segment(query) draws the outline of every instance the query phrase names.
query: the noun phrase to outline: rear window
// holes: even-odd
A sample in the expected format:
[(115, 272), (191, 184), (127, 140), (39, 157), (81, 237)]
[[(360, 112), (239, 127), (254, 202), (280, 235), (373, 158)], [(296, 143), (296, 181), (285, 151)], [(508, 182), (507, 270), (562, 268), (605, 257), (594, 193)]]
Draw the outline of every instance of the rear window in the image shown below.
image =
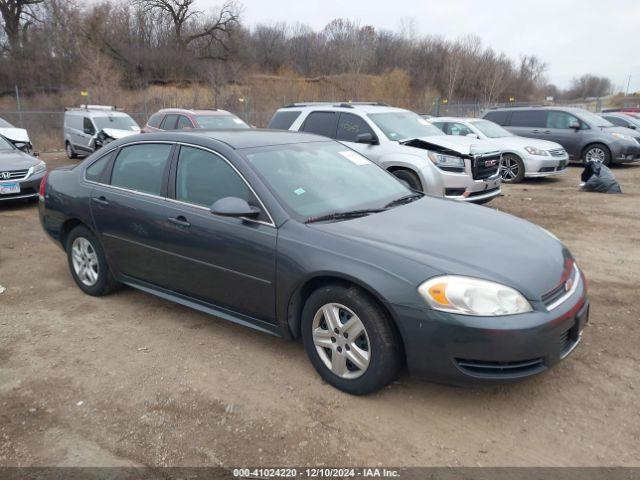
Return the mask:
[(297, 118), (300, 116), (301, 112), (297, 111), (281, 111), (283, 112), (278, 112), (274, 115), (269, 123), (267, 128), (272, 129), (288, 130)]
[(320, 135), (331, 138), (335, 138), (337, 129), (338, 115), (336, 112), (312, 112), (306, 119), (302, 128), (303, 131)]
[(152, 115), (147, 122), (148, 126), (155, 128), (158, 128), (162, 119), (164, 115), (160, 113), (155, 113), (157, 114)]
[(484, 118), (498, 124), (503, 126), (507, 125), (507, 119), (510, 112), (508, 111), (490, 111), (485, 114)]
[(540, 127), (538, 128), (546, 127), (547, 119), (547, 111), (543, 110), (518, 110), (512, 112), (512, 115), (510, 123), (511, 126), (520, 127)]

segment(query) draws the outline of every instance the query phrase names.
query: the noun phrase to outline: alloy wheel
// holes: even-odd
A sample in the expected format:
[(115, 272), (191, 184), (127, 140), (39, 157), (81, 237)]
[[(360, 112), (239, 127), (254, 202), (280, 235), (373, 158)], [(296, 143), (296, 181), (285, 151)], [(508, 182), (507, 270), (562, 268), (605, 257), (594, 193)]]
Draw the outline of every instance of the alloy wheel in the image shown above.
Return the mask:
[(585, 159), (587, 162), (591, 161), (601, 163), (605, 162), (606, 154), (601, 148), (595, 147), (590, 149), (586, 152)]
[(98, 280), (99, 274), (99, 270), (98, 257), (94, 248), (90, 241), (83, 237), (77, 237), (72, 244), (72, 261), (74, 270), (77, 276), (83, 284), (89, 287), (95, 285)]
[(369, 338), (364, 325), (360, 318), (351, 310), (343, 305), (335, 303), (329, 303), (321, 307), (315, 315), (312, 324), (312, 337), (317, 352), (324, 365), (333, 373), (339, 377), (346, 379), (355, 379), (364, 374), (369, 365), (371, 357), (371, 350)]
[(500, 167), (500, 174), (503, 180), (509, 181), (514, 179), (518, 176), (520, 168), (517, 161), (513, 157), (509, 156), (505, 156), (502, 160)]

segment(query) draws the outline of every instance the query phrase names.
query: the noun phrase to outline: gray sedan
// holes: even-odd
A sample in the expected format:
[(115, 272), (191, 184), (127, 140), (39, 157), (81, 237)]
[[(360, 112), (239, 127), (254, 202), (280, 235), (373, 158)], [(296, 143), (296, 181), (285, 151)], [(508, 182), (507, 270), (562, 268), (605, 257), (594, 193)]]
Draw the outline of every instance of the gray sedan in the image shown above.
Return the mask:
[[(516, 380), (543, 372), (567, 356), (579, 344), (589, 307), (584, 278), (569, 251), (557, 238), (533, 224), (490, 209), (428, 196), (408, 189), (391, 174), (342, 144), (316, 135), (273, 131), (243, 130), (138, 135), (115, 141), (77, 166), (52, 171), (41, 191), (40, 214), (45, 231), (64, 249), (74, 281), (87, 295), (102, 296), (124, 284), (215, 316), (285, 338), (301, 338), (315, 370), (331, 385), (355, 395), (378, 390), (393, 380), (404, 364), (415, 374), (440, 381), (458, 383)], [(508, 243), (520, 248), (500, 248)]]

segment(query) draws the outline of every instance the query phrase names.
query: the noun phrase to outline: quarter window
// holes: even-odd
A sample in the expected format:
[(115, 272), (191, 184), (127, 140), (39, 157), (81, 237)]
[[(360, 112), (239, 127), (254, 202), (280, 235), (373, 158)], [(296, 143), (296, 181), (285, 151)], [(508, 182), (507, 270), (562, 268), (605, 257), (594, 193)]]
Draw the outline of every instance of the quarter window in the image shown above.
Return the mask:
[(162, 123), (160, 128), (164, 130), (171, 130), (175, 129), (176, 123), (178, 118), (178, 114), (167, 114)]
[(311, 112), (304, 123), (302, 130), (309, 133), (313, 133), (335, 139), (338, 119), (338, 114), (335, 112)]
[(272, 129), (288, 130), (301, 113), (300, 111), (282, 111), (276, 113), (273, 117), (269, 123), (267, 128)]
[(368, 133), (374, 136), (374, 133), (365, 121), (361, 118), (355, 115), (346, 113), (342, 113), (338, 122), (337, 139), (340, 140), (350, 142), (356, 142), (357, 135)]
[(245, 200), (249, 203), (254, 203), (251, 192), (244, 181), (230, 165), (222, 158), (209, 152), (197, 148), (181, 146), (176, 176), (176, 200), (210, 208), (217, 200), (227, 197), (237, 197)]
[(159, 196), (161, 195), (164, 175), (172, 145), (168, 144), (140, 144), (122, 148), (115, 162), (111, 178), (111, 184), (118, 187)]
[(90, 181), (96, 182), (100, 181), (104, 172), (105, 168), (108, 164), (113, 154), (107, 154), (95, 162), (86, 169), (85, 174), (85, 178)]

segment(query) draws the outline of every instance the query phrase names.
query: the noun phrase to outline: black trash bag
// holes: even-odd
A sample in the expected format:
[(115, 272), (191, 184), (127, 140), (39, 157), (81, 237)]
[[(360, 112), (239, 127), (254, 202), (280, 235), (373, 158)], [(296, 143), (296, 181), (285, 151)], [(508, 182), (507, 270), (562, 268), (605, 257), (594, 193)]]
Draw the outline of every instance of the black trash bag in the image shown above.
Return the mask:
[(591, 161), (585, 163), (585, 168), (581, 175), (582, 182), (584, 182), (583, 191), (592, 192), (618, 194), (622, 193), (621, 189), (613, 174), (610, 169), (601, 163)]

